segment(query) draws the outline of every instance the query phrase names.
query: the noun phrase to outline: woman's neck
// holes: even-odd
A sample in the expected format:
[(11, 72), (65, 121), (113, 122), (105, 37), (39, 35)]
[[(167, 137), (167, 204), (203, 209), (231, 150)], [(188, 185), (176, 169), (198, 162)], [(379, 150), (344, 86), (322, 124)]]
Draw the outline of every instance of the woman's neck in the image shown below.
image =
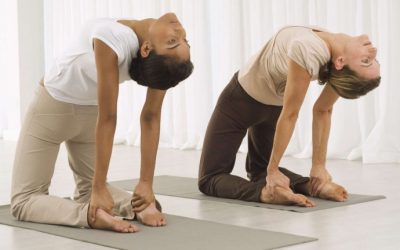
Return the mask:
[(318, 32), (317, 35), (323, 40), (324, 40), (330, 52), (331, 58), (333, 59), (337, 57), (338, 55), (343, 54), (344, 48), (346, 43), (351, 37), (345, 34), (339, 33), (322, 32)]
[(124, 25), (125, 25), (132, 29), (134, 31), (138, 38), (140, 46), (142, 44), (144, 40), (148, 40), (149, 31), (149, 27), (156, 21), (156, 19), (148, 18), (147, 19), (139, 20), (119, 20), (117, 21)]

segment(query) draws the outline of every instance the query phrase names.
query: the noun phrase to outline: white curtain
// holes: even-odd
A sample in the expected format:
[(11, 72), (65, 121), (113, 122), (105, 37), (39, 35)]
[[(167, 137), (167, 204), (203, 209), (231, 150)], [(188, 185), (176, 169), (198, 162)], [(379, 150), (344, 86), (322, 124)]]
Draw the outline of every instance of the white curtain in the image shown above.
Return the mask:
[(18, 54), (18, 47), (17, 6), (17, 2), (15, 1), (0, 0), (0, 138), (7, 139), (16, 139), (20, 123), (19, 87)]
[[(174, 11), (184, 24), (192, 47), (191, 51), (195, 69), (191, 77), (168, 93), (163, 106), (161, 133), (161, 146), (183, 149), (201, 148), (206, 127), (214, 106), (220, 93), (235, 72), (282, 26), (296, 24), (321, 26), (333, 32), (343, 32), (352, 35), (367, 33), (379, 49), (378, 56), (381, 63), (382, 77), (381, 86), (367, 96), (355, 101), (339, 100), (334, 109), (328, 152), (328, 158), (361, 159), (365, 162), (400, 162), (400, 87), (395, 76), (399, 67), (400, 49), (398, 45), (400, 38), (399, 22), (400, 1), (390, 0), (207, 0), (45, 0), (45, 31), (46, 65), (48, 69), (53, 57), (59, 55), (71, 35), (85, 20), (96, 17), (122, 17), (136, 19), (159, 16), (168, 11)], [(118, 124), (116, 142), (138, 145), (140, 133), (139, 124), (139, 114), (144, 101), (145, 89), (132, 82), (122, 85), (120, 90)], [(295, 132), (286, 154), (298, 157), (310, 157), (312, 152), (311, 138), (312, 106), (322, 88), (313, 82), (305, 101)]]

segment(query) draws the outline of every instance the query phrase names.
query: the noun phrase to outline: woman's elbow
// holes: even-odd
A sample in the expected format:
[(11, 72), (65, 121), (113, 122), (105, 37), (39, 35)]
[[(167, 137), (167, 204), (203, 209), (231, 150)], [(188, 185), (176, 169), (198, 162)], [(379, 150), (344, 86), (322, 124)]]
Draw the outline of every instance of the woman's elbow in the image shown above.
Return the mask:
[(98, 122), (101, 123), (116, 123), (117, 121), (117, 115), (116, 113), (112, 113), (102, 114), (100, 113), (98, 116)]
[(296, 122), (298, 118), (299, 114), (299, 112), (297, 111), (286, 111), (281, 114), (281, 120), (285, 120), (291, 122)]
[(314, 106), (313, 109), (313, 114), (314, 116), (323, 115), (331, 115), (333, 110), (333, 107), (324, 107)]
[(156, 113), (152, 112), (142, 112), (140, 118), (141, 123), (150, 124), (155, 123), (153, 122), (158, 122), (160, 119), (160, 115)]

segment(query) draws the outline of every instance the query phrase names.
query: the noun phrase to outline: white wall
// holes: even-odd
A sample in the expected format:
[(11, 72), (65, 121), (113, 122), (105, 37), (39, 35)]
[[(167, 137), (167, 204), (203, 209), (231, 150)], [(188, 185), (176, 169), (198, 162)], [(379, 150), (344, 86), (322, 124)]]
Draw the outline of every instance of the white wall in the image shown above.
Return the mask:
[(19, 61), (18, 52), (17, 1), (2, 1), (0, 3), (0, 80), (0, 104), (0, 138), (8, 139), (17, 137), (17, 134), (20, 122), (19, 71), (18, 67)]
[[(46, 47), (47, 60), (58, 54), (64, 47), (68, 39), (84, 20), (96, 17), (125, 17), (139, 19), (145, 17), (156, 17), (168, 11), (175, 12), (185, 26), (191, 46), (191, 55), (195, 68), (192, 76), (168, 92), (163, 105), (160, 145), (176, 148), (201, 148), (206, 126), (219, 94), (231, 78), (233, 73), (239, 69), (251, 55), (260, 49), (274, 32), (286, 25), (314, 25), (323, 27), (333, 32), (342, 32), (351, 35), (368, 34), (371, 40), (378, 49), (378, 58), (381, 63), (382, 85), (364, 97), (357, 100), (349, 100), (339, 99), (334, 109), (328, 152), (328, 158), (361, 159), (366, 163), (379, 162), (400, 162), (400, 116), (398, 115), (400, 107), (400, 86), (397, 82), (398, 60), (400, 52), (399, 44), (400, 0), (167, 0), (89, 0), (85, 1), (71, 0), (44, 0), (45, 9)], [(145, 95), (143, 88), (131, 83), (121, 85), (118, 109), (118, 122), (116, 138), (129, 144), (138, 145), (140, 140), (139, 115)], [(312, 82), (303, 105), (294, 134), (285, 154), (300, 157), (310, 157), (312, 153), (312, 106), (321, 91), (321, 85)]]
[[(46, 51), (47, 63), (63, 49), (66, 42), (81, 23), (90, 18), (104, 16), (140, 18), (147, 17), (156, 17), (167, 11), (175, 11), (186, 27), (192, 47), (192, 58), (195, 65), (195, 71), (189, 79), (168, 93), (164, 103), (161, 133), (161, 143), (169, 147), (180, 148), (201, 148), (205, 129), (217, 97), (232, 75), (277, 29), (288, 24), (304, 24), (319, 25), (335, 32), (343, 32), (354, 35), (367, 33), (379, 49), (378, 56), (382, 65), (382, 85), (366, 97), (356, 101), (340, 100), (335, 108), (328, 154), (330, 158), (361, 159), (365, 162), (400, 162), (400, 116), (398, 115), (400, 107), (400, 86), (397, 82), (398, 61), (400, 50), (398, 46), (400, 31), (398, 27), (400, 6), (400, 1), (394, 0), (210, 0), (100, 0), (17, 0), (17, 14), (19, 43), (16, 50), (0, 49), (2, 64), (10, 68), (13, 62), (20, 65), (18, 76), (13, 76), (0, 83), (6, 92), (0, 93), (0, 137), (5, 128), (14, 126), (10, 125), (15, 114), (23, 116), (36, 86), (44, 71), (44, 55)], [(138, 118), (145, 94), (144, 88), (133, 84), (122, 86), (119, 101), (119, 119), (116, 137), (130, 144), (138, 144), (140, 135)], [(287, 153), (300, 157), (309, 157), (311, 153), (311, 105), (319, 91), (318, 86), (314, 84), (305, 102), (303, 110)], [(14, 22), (11, 17), (3, 18), (4, 15), (10, 15), (9, 10), (0, 9), (0, 29), (8, 34), (16, 33), (8, 22)], [(0, 66), (0, 76), (4, 77), (4, 68)], [(13, 86), (13, 91), (9, 91), (9, 86)], [(7, 0), (6, 5), (14, 2)]]
[(44, 18), (43, 0), (18, 0), (18, 21), (19, 51), (19, 70), (20, 92), (21, 114), (21, 119), (23, 119), (27, 108), (39, 81), (44, 73)]

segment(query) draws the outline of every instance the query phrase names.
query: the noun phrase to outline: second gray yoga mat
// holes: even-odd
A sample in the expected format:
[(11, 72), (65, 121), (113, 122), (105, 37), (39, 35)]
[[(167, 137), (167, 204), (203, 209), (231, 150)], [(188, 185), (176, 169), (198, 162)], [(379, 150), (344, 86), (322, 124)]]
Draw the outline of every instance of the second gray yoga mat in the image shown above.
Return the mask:
[[(154, 176), (154, 191), (156, 194), (179, 197), (192, 199), (213, 201), (231, 203), (243, 205), (290, 211), (297, 212), (310, 212), (325, 209), (344, 206), (376, 200), (385, 198), (385, 196), (379, 195), (369, 195), (349, 194), (349, 199), (344, 202), (338, 202), (330, 201), (314, 198), (309, 198), (315, 202), (316, 206), (309, 208), (292, 206), (265, 204), (256, 202), (249, 202), (238, 200), (213, 197), (204, 195), (198, 190), (197, 183), (197, 179), (184, 177), (170, 176)], [(125, 180), (110, 182), (113, 185), (129, 191), (132, 191), (138, 180)]]
[[(153, 249), (174, 250), (202, 250), (206, 249), (231, 250), (240, 250), (244, 249), (255, 250), (273, 249), (298, 244), (315, 241), (315, 238), (306, 237), (283, 233), (248, 228), (205, 221), (170, 215), (166, 215), (168, 223), (166, 227), (153, 228), (140, 225), (140, 232), (132, 234), (124, 234), (106, 231), (89, 229), (84, 229), (62, 226), (16, 221), (10, 214), (8, 205), (6, 206), (0, 206), (0, 224), (4, 224), (16, 227), (24, 228), (68, 238), (100, 245), (120, 249), (155, 250)], [(62, 216), (62, 210), (59, 215)]]

